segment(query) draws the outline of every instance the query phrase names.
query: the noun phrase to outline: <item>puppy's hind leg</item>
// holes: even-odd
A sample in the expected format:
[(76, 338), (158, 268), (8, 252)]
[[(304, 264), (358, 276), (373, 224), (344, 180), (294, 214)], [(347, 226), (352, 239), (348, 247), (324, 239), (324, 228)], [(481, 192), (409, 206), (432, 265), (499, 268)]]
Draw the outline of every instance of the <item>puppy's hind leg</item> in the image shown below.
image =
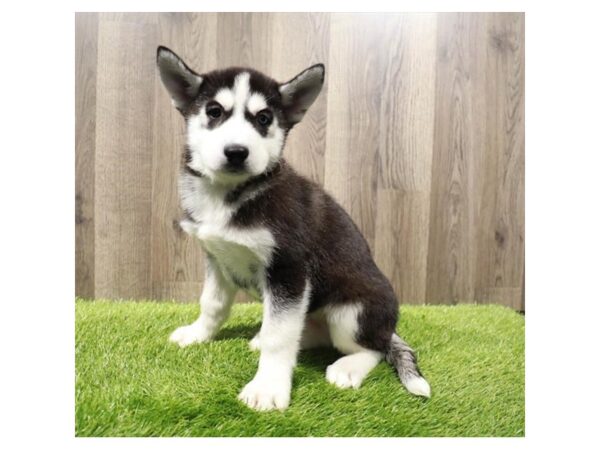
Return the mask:
[(359, 305), (329, 307), (326, 313), (327, 321), (333, 345), (341, 352), (347, 354), (329, 366), (326, 371), (326, 379), (331, 383), (341, 388), (358, 388), (372, 369), (382, 360), (384, 353), (366, 348), (356, 343), (356, 336), (358, 328), (358, 316), (363, 308)]
[(363, 381), (371, 370), (381, 361), (383, 354), (378, 352), (365, 349), (356, 353), (342, 357), (331, 365), (327, 367), (326, 374), (326, 379), (331, 383), (341, 388), (359, 388)]

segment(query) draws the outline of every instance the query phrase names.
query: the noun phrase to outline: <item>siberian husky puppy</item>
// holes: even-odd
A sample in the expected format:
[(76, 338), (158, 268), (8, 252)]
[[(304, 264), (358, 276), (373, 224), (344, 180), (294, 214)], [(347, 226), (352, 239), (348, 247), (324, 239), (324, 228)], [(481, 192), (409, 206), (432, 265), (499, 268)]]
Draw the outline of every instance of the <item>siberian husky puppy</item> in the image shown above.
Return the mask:
[(264, 309), (261, 330), (250, 342), (250, 348), (261, 352), (255, 377), (241, 391), (239, 399), (256, 410), (285, 409), (289, 405), (293, 371), (300, 349), (331, 345), (345, 355), (326, 368), (326, 380), (341, 388), (358, 388), (371, 370), (384, 358), (394, 367), (407, 390), (414, 394), (429, 397), (431, 388), (419, 371), (414, 352), (396, 333), (399, 305), (390, 283), (376, 266), (367, 243), (347, 213), (321, 187), (297, 174), (281, 156), (288, 133), (302, 118), (321, 90), (324, 80), (324, 67), (321, 63), (310, 67), (287, 82), (280, 83), (252, 69), (232, 68), (199, 74), (192, 70), (170, 49), (158, 47), (157, 63), (162, 81), (175, 107), (185, 118), (187, 137), (179, 183), (181, 202), (185, 215), (180, 227), (198, 239), (206, 255), (205, 281), (200, 299), (201, 313), (195, 323), (175, 329), (169, 340), (182, 346), (210, 341), (227, 318), (236, 292), (241, 288), (263, 301)]

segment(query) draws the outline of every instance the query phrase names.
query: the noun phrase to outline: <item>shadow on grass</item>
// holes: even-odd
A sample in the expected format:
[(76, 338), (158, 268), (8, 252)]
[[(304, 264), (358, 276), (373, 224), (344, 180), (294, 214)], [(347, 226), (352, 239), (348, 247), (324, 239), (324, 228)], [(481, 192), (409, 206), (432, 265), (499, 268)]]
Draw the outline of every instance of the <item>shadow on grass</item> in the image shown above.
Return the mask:
[[(298, 365), (302, 367), (320, 372), (324, 372), (326, 367), (343, 355), (333, 348), (321, 347), (300, 351), (298, 358)], [(253, 338), (260, 329), (260, 324), (252, 325), (240, 325), (221, 329), (215, 338), (216, 341), (222, 341), (234, 339), (245, 339), (249, 340)]]
[(308, 368), (316, 370), (320, 372), (325, 372), (326, 367), (343, 355), (333, 348), (321, 347), (300, 351), (298, 358), (298, 364), (305, 368)]
[(256, 324), (254, 325), (240, 325), (232, 327), (226, 328), (221, 329), (214, 339), (217, 341), (234, 339), (238, 338), (251, 340), (260, 329), (260, 324)]

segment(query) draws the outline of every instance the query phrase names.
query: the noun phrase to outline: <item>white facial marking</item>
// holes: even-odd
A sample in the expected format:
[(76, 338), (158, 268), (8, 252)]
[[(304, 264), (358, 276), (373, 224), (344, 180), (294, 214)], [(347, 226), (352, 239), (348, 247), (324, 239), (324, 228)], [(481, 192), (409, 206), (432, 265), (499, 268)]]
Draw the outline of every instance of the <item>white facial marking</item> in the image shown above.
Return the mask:
[(214, 98), (214, 100), (220, 104), (226, 111), (230, 111), (233, 108), (235, 99), (233, 93), (230, 89), (226, 88), (222, 88), (222, 89), (218, 91)]
[(265, 99), (263, 95), (259, 93), (252, 93), (250, 97), (247, 102), (247, 108), (250, 113), (254, 115), (260, 111), (267, 108), (267, 104)]
[[(250, 93), (250, 74), (242, 71), (235, 79), (233, 89), (224, 88), (218, 91), (216, 100), (225, 108), (232, 103), (232, 114), (229, 118), (219, 125), (212, 129), (207, 128), (209, 121), (203, 107), (197, 115), (189, 117), (187, 123), (187, 143), (190, 150), (191, 159), (189, 166), (193, 169), (204, 174), (214, 182), (224, 185), (233, 185), (242, 182), (251, 176), (260, 175), (279, 160), (284, 142), (284, 132), (275, 119), (270, 126), (266, 136), (262, 136), (253, 125), (245, 117), (246, 108), (250, 106), (254, 109), (260, 106), (267, 106), (264, 96), (259, 93)], [(245, 147), (250, 151), (245, 163), (246, 171), (241, 173), (232, 173), (224, 170), (227, 160), (224, 154), (225, 147), (231, 145), (237, 145)]]
[(245, 106), (249, 98), (250, 94), (250, 84), (249, 86), (250, 73), (244, 72), (236, 76), (234, 83), (234, 105), (235, 109), (234, 113), (239, 116), (243, 116), (244, 114)]

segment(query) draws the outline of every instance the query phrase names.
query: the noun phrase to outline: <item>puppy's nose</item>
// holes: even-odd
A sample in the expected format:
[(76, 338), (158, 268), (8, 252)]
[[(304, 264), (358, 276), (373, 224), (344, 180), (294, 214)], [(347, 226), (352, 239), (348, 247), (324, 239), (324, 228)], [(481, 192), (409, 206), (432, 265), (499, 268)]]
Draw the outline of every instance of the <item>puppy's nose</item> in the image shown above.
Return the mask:
[(231, 145), (224, 148), (224, 153), (227, 159), (228, 164), (234, 167), (241, 167), (248, 156), (249, 152), (247, 148), (243, 146), (235, 145)]

